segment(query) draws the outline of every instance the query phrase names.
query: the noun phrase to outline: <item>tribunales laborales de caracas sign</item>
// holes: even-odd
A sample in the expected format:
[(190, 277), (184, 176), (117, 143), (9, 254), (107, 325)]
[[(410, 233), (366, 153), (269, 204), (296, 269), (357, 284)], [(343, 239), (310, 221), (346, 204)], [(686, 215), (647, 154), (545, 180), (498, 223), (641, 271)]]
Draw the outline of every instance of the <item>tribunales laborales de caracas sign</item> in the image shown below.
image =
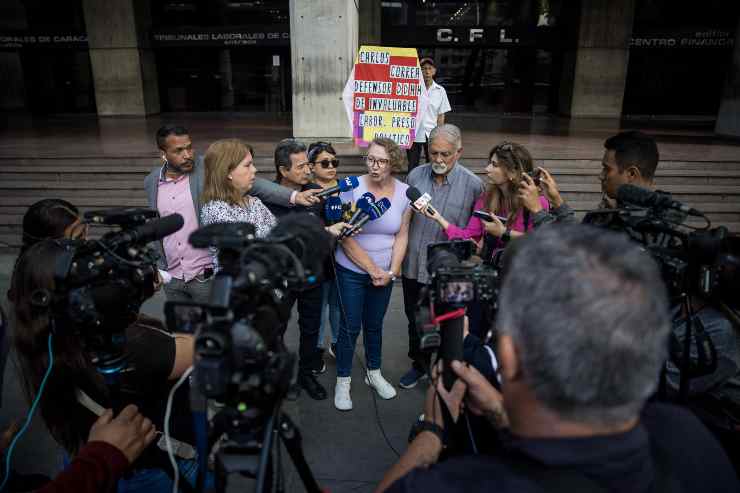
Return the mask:
[(290, 46), (290, 35), (288, 26), (279, 25), (273, 26), (231, 26), (227, 28), (205, 28), (194, 30), (182, 30), (178, 29), (166, 30), (156, 30), (152, 32), (151, 38), (153, 45), (161, 47), (203, 46), (226, 47), (251, 46)]

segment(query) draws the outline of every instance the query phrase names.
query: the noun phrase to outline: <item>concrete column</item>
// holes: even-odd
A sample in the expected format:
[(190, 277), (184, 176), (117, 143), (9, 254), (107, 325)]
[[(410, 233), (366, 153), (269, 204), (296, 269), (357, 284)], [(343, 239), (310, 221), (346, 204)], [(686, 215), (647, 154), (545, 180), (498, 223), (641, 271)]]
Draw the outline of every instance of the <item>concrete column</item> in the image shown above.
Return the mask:
[(150, 48), (147, 33), (150, 21), (149, 16), (148, 0), (110, 0), (103, 2), (96, 0), (83, 0), (83, 6), (87, 32), (98, 114), (107, 116), (112, 115), (144, 115), (160, 112), (157, 75), (154, 55)]
[(561, 111), (573, 117), (598, 117), (617, 118), (621, 117), (629, 57), (629, 45), (634, 20), (635, 0), (581, 0), (579, 32), (576, 50), (567, 51), (564, 58), (564, 66), (560, 102)]
[(354, 2), (345, 0), (290, 0), (291, 51), (292, 67), (292, 99), (293, 133), (295, 137), (308, 140), (316, 138), (329, 139), (351, 138), (351, 131), (341, 97), (343, 89), (351, 71), (358, 46), (358, 12)]
[[(25, 107), (25, 83), (20, 51), (0, 51), (0, 98), (0, 110), (17, 110)], [(0, 3), (0, 30), (23, 30), (28, 28), (24, 5), (19, 0), (7, 0)]]
[(740, 137), (740, 22), (739, 22), (735, 38), (733, 53), (717, 118), (715, 129), (716, 134), (736, 137)]

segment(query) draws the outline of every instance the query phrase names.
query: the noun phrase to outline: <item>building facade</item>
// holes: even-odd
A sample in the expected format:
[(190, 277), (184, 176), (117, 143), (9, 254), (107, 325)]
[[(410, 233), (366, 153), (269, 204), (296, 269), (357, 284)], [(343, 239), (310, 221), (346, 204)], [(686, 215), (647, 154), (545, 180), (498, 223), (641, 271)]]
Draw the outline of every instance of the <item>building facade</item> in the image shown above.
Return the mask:
[(716, 122), (718, 133), (740, 136), (740, 2), (671, 0), (253, 0), (236, 1), (224, 0), (5, 0), (0, 8), (0, 109), (38, 114), (95, 113), (102, 115), (141, 115), (162, 112), (205, 111), (238, 111), (293, 114), (296, 135), (339, 136), (344, 130), (340, 124), (322, 129), (311, 115), (327, 111), (332, 118), (342, 118), (341, 90), (359, 44), (414, 47), (437, 62), (439, 82), (447, 89), (454, 111), (496, 114), (565, 115), (580, 117), (637, 117)]

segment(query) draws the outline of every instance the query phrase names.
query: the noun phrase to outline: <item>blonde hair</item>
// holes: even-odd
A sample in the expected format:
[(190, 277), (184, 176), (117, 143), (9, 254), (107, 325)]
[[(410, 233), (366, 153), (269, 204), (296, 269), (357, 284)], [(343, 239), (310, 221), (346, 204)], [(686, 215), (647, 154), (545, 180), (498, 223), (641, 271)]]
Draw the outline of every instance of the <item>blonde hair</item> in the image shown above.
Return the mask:
[(390, 168), (393, 173), (397, 173), (401, 172), (406, 161), (406, 153), (402, 151), (400, 147), (391, 139), (383, 137), (376, 137), (371, 141), (370, 145), (376, 145), (383, 148), (388, 155), (390, 163)]
[(254, 152), (251, 146), (239, 139), (222, 139), (212, 143), (207, 150), (204, 157), (205, 171), (205, 180), (204, 189), (201, 196), (201, 202), (204, 203), (215, 200), (223, 201), (232, 205), (240, 205), (244, 202), (242, 194), (227, 177), (249, 153), (254, 157)]
[[(504, 185), (489, 184), (486, 194), (485, 203), (489, 211), (497, 214), (507, 212), (509, 221), (513, 221), (514, 218), (522, 208), (522, 204), (516, 193), (524, 173), (531, 173), (533, 169), (533, 160), (531, 155), (525, 147), (517, 143), (505, 142), (492, 148), (489, 154), (489, 162), (496, 154), (498, 165), (504, 169), (509, 179)], [(508, 187), (508, 193), (504, 194), (500, 187)]]

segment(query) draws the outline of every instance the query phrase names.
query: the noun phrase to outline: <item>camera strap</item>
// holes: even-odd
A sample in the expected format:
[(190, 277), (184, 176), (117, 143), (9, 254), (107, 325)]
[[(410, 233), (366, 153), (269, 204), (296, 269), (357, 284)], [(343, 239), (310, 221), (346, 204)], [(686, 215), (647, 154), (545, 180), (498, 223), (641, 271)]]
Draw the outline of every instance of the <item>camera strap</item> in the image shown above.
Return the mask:
[[(190, 460), (194, 460), (197, 456), (195, 448), (191, 445), (185, 442), (170, 437), (170, 441), (174, 455), (181, 459)], [(104, 407), (94, 400), (80, 388), (76, 388), (75, 392), (77, 402), (97, 416), (101, 416), (105, 411)], [(156, 431), (160, 438), (157, 441), (157, 447), (166, 453), (167, 451), (167, 445), (164, 434), (160, 431)]]

